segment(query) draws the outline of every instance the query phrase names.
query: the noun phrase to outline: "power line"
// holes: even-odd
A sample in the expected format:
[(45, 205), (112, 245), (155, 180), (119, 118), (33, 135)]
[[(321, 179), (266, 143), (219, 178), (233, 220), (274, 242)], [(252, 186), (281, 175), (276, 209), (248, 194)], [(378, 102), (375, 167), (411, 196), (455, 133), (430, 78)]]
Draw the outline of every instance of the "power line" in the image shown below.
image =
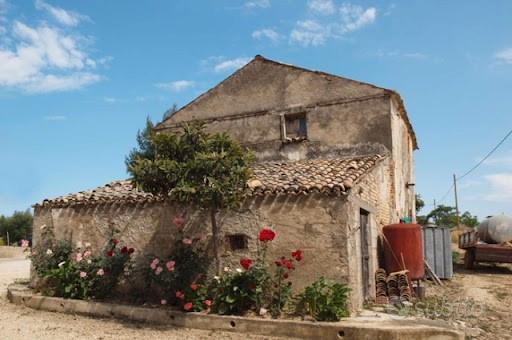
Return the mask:
[(512, 130), (510, 130), (507, 134), (491, 151), (479, 162), (473, 167), (461, 176), (456, 178), (458, 179), (456, 180), (460, 180), (462, 179), (478, 168), (481, 164), (491, 156), (512, 134)]
[[(500, 140), (498, 144), (493, 148), (492, 148), (490, 152), (474, 166), (466, 172), (461, 176), (456, 178), (456, 180), (461, 180), (465, 177), (467, 176), (475, 170), (482, 164), (500, 147), (512, 134), (512, 128), (505, 136), (504, 138)], [(448, 190), (443, 196), (439, 202), (442, 203), (449, 194), (454, 187), (455, 184), (452, 184)]]

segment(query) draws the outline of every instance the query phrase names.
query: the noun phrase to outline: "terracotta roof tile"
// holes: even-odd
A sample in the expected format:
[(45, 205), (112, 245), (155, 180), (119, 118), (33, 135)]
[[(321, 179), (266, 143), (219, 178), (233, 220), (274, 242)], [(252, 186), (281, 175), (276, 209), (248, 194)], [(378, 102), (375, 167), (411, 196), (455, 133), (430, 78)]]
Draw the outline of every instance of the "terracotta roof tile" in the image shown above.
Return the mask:
[[(256, 163), (253, 167), (253, 178), (248, 181), (247, 195), (252, 196), (287, 194), (298, 194), (321, 193), (332, 195), (338, 195), (348, 192), (358, 181), (384, 157), (379, 155), (370, 155), (368, 156), (357, 156), (345, 158), (304, 160), (291, 162), (278, 161)], [(163, 198), (137, 189), (130, 181), (126, 180), (112, 182), (103, 186), (94, 189), (66, 195), (51, 199), (46, 199), (34, 206), (49, 206), (62, 207), (76, 205), (94, 205), (108, 203), (130, 203), (163, 201)]]

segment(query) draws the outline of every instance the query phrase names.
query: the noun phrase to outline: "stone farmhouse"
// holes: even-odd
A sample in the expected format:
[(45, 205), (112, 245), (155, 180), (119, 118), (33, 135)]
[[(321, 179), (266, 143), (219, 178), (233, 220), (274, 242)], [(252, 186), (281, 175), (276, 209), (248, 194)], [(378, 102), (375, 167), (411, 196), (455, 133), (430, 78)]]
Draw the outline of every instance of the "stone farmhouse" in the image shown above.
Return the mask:
[[(413, 151), (417, 149), (417, 141), (400, 95), (395, 91), (329, 74), (276, 62), (257, 55), (253, 60), (226, 79), (179, 110), (155, 127), (160, 134), (179, 130), (183, 123), (198, 120), (204, 121), (209, 132), (227, 132), (237, 141), (255, 152), (257, 159), (242, 208), (220, 215), (223, 244), (223, 266), (237, 266), (241, 256), (255, 257), (258, 250), (257, 233), (260, 228), (270, 226), (278, 232), (269, 253), (269, 259), (288, 254), (288, 250), (303, 249), (305, 261), (293, 276), (296, 288), (301, 288), (322, 276), (347, 283), (351, 289), (350, 305), (353, 312), (361, 307), (365, 299), (374, 296), (374, 273), (378, 266), (379, 235), (381, 227), (407, 217), (415, 221), (415, 203)], [(166, 256), (174, 237), (172, 218), (184, 209), (168, 201), (135, 189), (129, 181), (116, 181), (101, 187), (44, 201), (35, 205), (35, 226), (45, 224), (54, 226), (57, 237), (88, 241), (100, 249), (113, 228), (120, 230), (120, 238), (136, 246), (139, 253)], [(187, 232), (209, 232), (206, 214), (200, 211), (188, 211)], [(34, 242), (39, 241), (38, 227), (34, 231)]]

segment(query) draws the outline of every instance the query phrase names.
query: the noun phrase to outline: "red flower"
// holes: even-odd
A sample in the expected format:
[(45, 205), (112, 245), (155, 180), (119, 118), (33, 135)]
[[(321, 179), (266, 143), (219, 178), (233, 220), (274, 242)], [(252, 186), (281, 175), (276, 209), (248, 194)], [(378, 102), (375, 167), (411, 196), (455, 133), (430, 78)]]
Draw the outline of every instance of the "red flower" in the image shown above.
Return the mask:
[(288, 279), (289, 275), (288, 273), (284, 273), (283, 277), (284, 279)]
[(280, 260), (276, 260), (275, 263), (275, 264), (277, 267), (281, 267), (282, 266), (282, 262)]
[(184, 297), (184, 293), (180, 291), (176, 291), (176, 294), (175, 295), (177, 299), (183, 299)]
[(127, 254), (128, 253), (128, 249), (125, 245), (121, 250), (122, 255), (123, 254)]
[(183, 307), (185, 311), (187, 311), (191, 310), (193, 306), (192, 302), (189, 302), (185, 304), (184, 305)]
[(135, 249), (133, 248), (129, 248), (128, 251), (129, 255), (130, 254), (134, 253)]
[(240, 261), (240, 265), (246, 270), (247, 270), (251, 267), (252, 261), (251, 259), (247, 258), (242, 258)]
[(112, 239), (111, 242), (115, 245), (117, 245), (119, 242), (120, 241), (116, 239)]
[(263, 242), (271, 241), (275, 238), (275, 234), (276, 235), (274, 231), (270, 229), (262, 229), (259, 234), (259, 240)]
[(294, 269), (294, 267), (292, 263), (292, 262), (287, 259), (286, 259), (282, 260), (283, 267), (284, 266), (289, 270)]
[(209, 308), (212, 306), (212, 301), (210, 300), (205, 300), (203, 303)]
[(302, 252), (301, 250), (297, 250), (291, 253), (292, 257), (296, 260), (300, 262), (302, 259)]
[(190, 288), (193, 290), (191, 291), (195, 291), (197, 290), (199, 286), (195, 283), (192, 283), (190, 286)]
[(112, 257), (113, 255), (113, 250), (108, 250), (106, 253), (106, 254), (108, 257)]

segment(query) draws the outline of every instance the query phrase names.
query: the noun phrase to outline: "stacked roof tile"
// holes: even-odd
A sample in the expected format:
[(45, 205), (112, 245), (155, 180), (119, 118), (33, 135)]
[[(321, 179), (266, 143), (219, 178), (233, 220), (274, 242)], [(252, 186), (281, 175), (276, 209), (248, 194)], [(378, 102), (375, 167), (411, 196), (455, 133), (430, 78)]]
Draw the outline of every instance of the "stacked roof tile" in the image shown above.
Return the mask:
[[(321, 193), (332, 195), (340, 195), (348, 192), (358, 181), (362, 177), (372, 169), (383, 157), (379, 155), (370, 155), (368, 156), (357, 156), (345, 158), (304, 160), (291, 162), (278, 161), (256, 163), (253, 167), (253, 176), (248, 182), (247, 195), (252, 196), (287, 194), (298, 194)], [(128, 180), (113, 182), (98, 188), (58, 197), (53, 199), (46, 199), (35, 206), (50, 206), (61, 207), (77, 205), (95, 205), (109, 203), (133, 203), (163, 201), (162, 197), (139, 190)]]

